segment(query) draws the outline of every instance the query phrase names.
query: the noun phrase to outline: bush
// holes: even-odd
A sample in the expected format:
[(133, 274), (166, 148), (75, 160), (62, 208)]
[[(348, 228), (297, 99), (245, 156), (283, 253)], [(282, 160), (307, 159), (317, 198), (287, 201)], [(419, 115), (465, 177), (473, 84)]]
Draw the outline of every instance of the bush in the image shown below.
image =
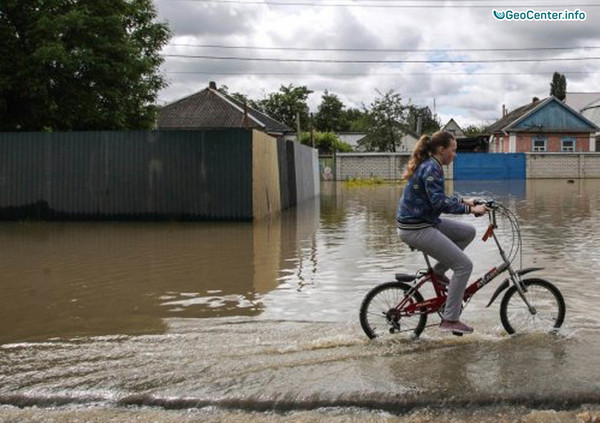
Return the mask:
[[(352, 147), (347, 143), (341, 141), (335, 133), (327, 132), (313, 132), (314, 142), (314, 146), (318, 149), (320, 154), (331, 154), (334, 152), (353, 152)], [(309, 132), (303, 132), (301, 138), (302, 144), (312, 146)]]

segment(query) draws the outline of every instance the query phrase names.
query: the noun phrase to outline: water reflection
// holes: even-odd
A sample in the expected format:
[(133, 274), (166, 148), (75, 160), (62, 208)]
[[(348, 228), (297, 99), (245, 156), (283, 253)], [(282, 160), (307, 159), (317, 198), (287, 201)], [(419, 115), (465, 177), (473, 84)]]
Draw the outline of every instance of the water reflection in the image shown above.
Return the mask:
[(306, 203), (293, 213), (287, 213), (278, 218), (252, 223), (184, 223), (158, 224), (106, 223), (0, 223), (0, 242), (6, 251), (0, 258), (0, 283), (4, 292), (0, 299), (1, 343), (83, 335), (161, 333), (167, 330), (164, 317), (188, 317), (256, 316), (264, 310), (261, 295), (277, 287), (280, 270), (302, 253), (297, 247), (302, 241), (315, 236), (319, 204), (317, 200)]
[(496, 180), (476, 181), (464, 180), (452, 182), (452, 189), (455, 191), (460, 193), (465, 196), (469, 197), (473, 196), (482, 198), (495, 197), (502, 197), (503, 199), (507, 199), (511, 197), (524, 198), (527, 192), (527, 180)]
[[(172, 223), (168, 224), (94, 223), (0, 223), (0, 240), (6, 252), (0, 257), (0, 282), (4, 292), (0, 298), (1, 342), (42, 339), (58, 336), (153, 333), (166, 332), (165, 318), (183, 318), (249, 316), (278, 320), (356, 321), (356, 314), (364, 294), (376, 284), (392, 279), (395, 272), (414, 272), (424, 265), (422, 257), (397, 239), (395, 227), (396, 206), (403, 186), (389, 185), (365, 188), (348, 188), (342, 183), (326, 182), (321, 186), (321, 199), (304, 203), (272, 219), (251, 223)], [(520, 219), (523, 238), (523, 265), (546, 267), (539, 275), (555, 282), (564, 294), (568, 308), (567, 324), (574, 328), (600, 328), (600, 315), (595, 306), (600, 299), (596, 285), (600, 257), (596, 252), (600, 243), (600, 180), (530, 180), (529, 181), (450, 182), (447, 189), (465, 195), (492, 197), (509, 206)], [(482, 274), (500, 262), (494, 243), (480, 241), (488, 221), (470, 216), (454, 216), (476, 225), (478, 236), (466, 251), (474, 260), (474, 276)], [(472, 301), (466, 312), (485, 325), (484, 330), (497, 332), (498, 316), (484, 307), (496, 286), (494, 282)], [(501, 240), (510, 240), (509, 227), (498, 230)]]

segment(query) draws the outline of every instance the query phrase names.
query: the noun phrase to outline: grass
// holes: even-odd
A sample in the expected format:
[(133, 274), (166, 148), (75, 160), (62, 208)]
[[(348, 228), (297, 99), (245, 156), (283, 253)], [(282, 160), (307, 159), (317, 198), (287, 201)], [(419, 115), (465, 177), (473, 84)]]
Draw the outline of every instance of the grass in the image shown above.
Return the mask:
[(406, 182), (402, 180), (384, 180), (380, 178), (372, 177), (367, 179), (355, 178), (351, 178), (343, 181), (344, 186), (351, 188), (371, 187), (385, 185), (401, 185)]

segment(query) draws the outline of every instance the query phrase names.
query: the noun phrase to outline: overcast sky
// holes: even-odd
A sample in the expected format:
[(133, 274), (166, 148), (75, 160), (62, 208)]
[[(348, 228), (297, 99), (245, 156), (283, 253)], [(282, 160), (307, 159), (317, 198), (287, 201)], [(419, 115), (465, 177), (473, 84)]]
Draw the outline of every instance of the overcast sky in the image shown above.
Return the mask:
[[(171, 85), (160, 93), (160, 102), (170, 102), (203, 89), (212, 81), (228, 86), (231, 92), (242, 92), (257, 100), (285, 85), (305, 85), (314, 92), (309, 98), (309, 106), (315, 112), (324, 90), (338, 95), (345, 105), (355, 107), (370, 103), (381, 92), (394, 90), (416, 105), (434, 107), (444, 124), (451, 116), (463, 127), (473, 123), (489, 123), (499, 119), (503, 103), (510, 110), (530, 102), (533, 96), (548, 97), (552, 72), (559, 71), (566, 75), (569, 92), (600, 92), (600, 60), (548, 60), (594, 57), (600, 57), (600, 3), (596, 0), (516, 0), (478, 1), (402, 0), (190, 0), (155, 0), (160, 20), (168, 22), (174, 36), (162, 53), (168, 55), (348, 61), (401, 61), (543, 59), (539, 62), (437, 63), (339, 63), (231, 60), (183, 57), (167, 57), (162, 67)], [(585, 13), (586, 20), (522, 21), (497, 20), (493, 10), (506, 13), (509, 9), (517, 12), (580, 11)], [(240, 47), (258, 47), (262, 49), (201, 47), (209, 45)], [(497, 49), (541, 48), (545, 50), (502, 51)], [(358, 51), (335, 51), (352, 48)], [(278, 5), (285, 2), (297, 5)]]

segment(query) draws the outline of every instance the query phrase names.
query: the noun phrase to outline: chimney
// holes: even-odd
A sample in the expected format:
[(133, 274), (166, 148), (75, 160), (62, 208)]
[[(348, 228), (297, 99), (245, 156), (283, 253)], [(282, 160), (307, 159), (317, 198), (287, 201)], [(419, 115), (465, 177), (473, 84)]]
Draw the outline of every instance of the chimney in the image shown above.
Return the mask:
[(532, 100), (532, 104), (534, 104), (538, 102), (539, 100), (539, 98), (537, 97), (533, 97)]
[(215, 90), (217, 90), (217, 87), (216, 82), (212, 81), (210, 81), (209, 84), (209, 88)]
[(502, 108), (502, 117), (505, 117), (507, 114), (507, 110), (505, 105), (503, 103)]

